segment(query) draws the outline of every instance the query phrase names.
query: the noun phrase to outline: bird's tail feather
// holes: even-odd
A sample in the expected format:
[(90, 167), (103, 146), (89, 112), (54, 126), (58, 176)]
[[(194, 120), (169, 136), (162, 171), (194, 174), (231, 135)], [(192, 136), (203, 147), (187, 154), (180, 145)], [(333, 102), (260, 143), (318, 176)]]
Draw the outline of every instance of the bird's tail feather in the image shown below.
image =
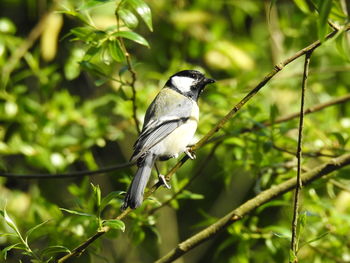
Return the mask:
[(143, 161), (139, 167), (134, 177), (126, 195), (124, 200), (124, 204), (122, 206), (122, 210), (125, 210), (128, 206), (132, 209), (134, 209), (138, 207), (142, 204), (144, 191), (145, 188), (149, 179), (151, 172), (153, 166), (155, 161), (155, 157), (153, 154), (149, 154), (145, 156)]

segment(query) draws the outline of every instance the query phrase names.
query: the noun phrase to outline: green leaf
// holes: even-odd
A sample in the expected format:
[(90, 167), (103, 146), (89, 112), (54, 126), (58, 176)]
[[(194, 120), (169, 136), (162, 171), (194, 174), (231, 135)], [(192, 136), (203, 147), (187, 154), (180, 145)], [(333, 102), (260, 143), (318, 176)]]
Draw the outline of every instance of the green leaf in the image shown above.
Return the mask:
[(82, 61), (81, 60), (80, 64), (82, 67), (83, 68), (88, 71), (99, 76), (101, 76), (105, 77), (105, 74), (104, 74), (102, 69), (98, 66), (97, 65), (92, 63), (88, 61), (84, 61), (86, 60)]
[(132, 29), (136, 27), (137, 27), (138, 23), (138, 19), (137, 18), (130, 10), (126, 9), (119, 9), (118, 12), (117, 11), (119, 17), (124, 23), (128, 28)]
[(112, 34), (114, 35), (112, 36), (119, 37), (120, 37), (128, 39), (133, 41), (137, 43), (145, 46), (150, 47), (149, 44), (145, 38), (144, 38), (140, 35), (134, 32), (130, 31), (120, 31)]
[(64, 208), (58, 208), (61, 210), (71, 214), (82, 216), (94, 217), (94, 215), (90, 214), (77, 211), (73, 210), (69, 210)]
[(152, 30), (153, 32), (152, 20), (152, 16), (151, 11), (149, 7), (144, 1), (140, 0), (128, 0), (127, 2), (131, 7), (135, 9), (135, 10), (140, 16), (143, 20), (151, 32)]
[(8, 246), (1, 250), (3, 251), (1, 252), (4, 259), (6, 260), (8, 251), (9, 251), (15, 248), (22, 248), (19, 246), (23, 245), (20, 243), (15, 243), (17, 244), (13, 244)]
[(273, 122), (274, 124), (275, 120), (279, 114), (279, 110), (277, 105), (276, 104), (272, 104), (270, 107), (270, 120), (272, 124)]
[(115, 41), (109, 41), (108, 46), (109, 53), (110, 55), (115, 61), (120, 62), (124, 61), (125, 57), (124, 53), (121, 48), (117, 40), (113, 40)]
[(178, 195), (178, 199), (188, 199), (199, 200), (204, 198), (204, 196), (200, 194), (193, 193), (187, 190), (185, 190), (180, 194)]
[(112, 219), (108, 220), (104, 220), (103, 223), (104, 226), (107, 226), (113, 229), (125, 231), (125, 225), (123, 221), (116, 219)]
[(321, 41), (324, 41), (325, 37), (327, 33), (328, 24), (327, 23), (329, 15), (331, 11), (332, 5), (332, 0), (323, 0), (319, 2), (318, 11), (319, 9), (318, 28), (318, 36)]
[(63, 246), (58, 245), (54, 245), (46, 248), (41, 251), (41, 255), (44, 257), (45, 255), (46, 257), (60, 253), (71, 253), (71, 251), (67, 248)]
[(86, 27), (76, 27), (72, 29), (69, 31), (77, 37), (77, 38), (82, 39), (86, 39), (86, 37), (92, 33), (92, 30), (90, 28)]
[(96, 185), (96, 186), (91, 183), (91, 185), (93, 189), (95, 197), (97, 207), (100, 207), (101, 201), (101, 191), (99, 185)]
[(115, 191), (111, 192), (106, 196), (102, 199), (101, 204), (101, 211), (114, 199), (120, 196), (122, 196), (120, 195), (126, 192), (123, 191)]
[(290, 203), (284, 200), (274, 200), (272, 201), (271, 201), (265, 204), (260, 206), (259, 208), (258, 206), (257, 213), (259, 213), (266, 209), (267, 208), (271, 207), (288, 206), (289, 204)]
[(51, 220), (47, 220), (33, 227), (26, 232), (26, 241), (30, 235), (31, 235), (31, 233), (45, 224), (49, 221)]
[(346, 32), (342, 34), (337, 38), (335, 39), (336, 45), (337, 50), (343, 59), (348, 62), (350, 61), (350, 44), (347, 37), (347, 33)]
[(13, 233), (0, 233), (0, 237), (10, 236), (17, 237), (17, 235)]
[(310, 13), (310, 9), (306, 1), (307, 0), (294, 0), (294, 2), (301, 11), (307, 14)]
[(319, 236), (317, 236), (317, 237), (307, 241), (300, 246), (300, 249), (303, 245), (312, 243), (321, 239), (330, 233), (331, 232), (326, 232), (324, 233)]
[(4, 218), (7, 225), (13, 229), (16, 233), (18, 237), (21, 237), (20, 233), (16, 225), (13, 220), (9, 217), (6, 211), (6, 209), (2, 210), (1, 209), (0, 213)]
[(290, 249), (289, 252), (289, 262), (297, 262), (297, 257), (294, 252)]
[(90, 0), (88, 1), (87, 1), (78, 8), (78, 10), (83, 10), (93, 8), (98, 6), (101, 5), (114, 1), (116, 0)]
[(89, 23), (87, 19), (81, 14), (80, 13), (73, 10), (65, 10), (61, 11), (56, 11), (57, 13), (61, 13), (72, 16), (79, 19), (79, 20), (88, 25), (89, 25)]

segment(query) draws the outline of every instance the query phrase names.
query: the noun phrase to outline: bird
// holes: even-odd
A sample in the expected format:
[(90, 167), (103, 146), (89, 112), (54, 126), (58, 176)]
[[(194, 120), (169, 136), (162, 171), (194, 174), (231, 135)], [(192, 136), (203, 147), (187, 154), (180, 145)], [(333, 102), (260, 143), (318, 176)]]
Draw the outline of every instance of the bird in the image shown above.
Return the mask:
[[(121, 208), (123, 210), (129, 208), (134, 209), (142, 205), (144, 191), (151, 174), (152, 168), (157, 160), (165, 161), (171, 158), (177, 158), (180, 153), (185, 153), (192, 159), (196, 158), (194, 154), (190, 149), (189, 145), (194, 137), (199, 119), (199, 114), (198, 99), (207, 84), (215, 83), (214, 79), (208, 78), (202, 73), (196, 70), (183, 70), (171, 76), (158, 94), (148, 108), (145, 115), (142, 129), (133, 147), (134, 151), (129, 161), (136, 163), (138, 167), (137, 171), (132, 181), (124, 198), (124, 202)], [(166, 187), (170, 188), (163, 175), (159, 175), (159, 178)]]

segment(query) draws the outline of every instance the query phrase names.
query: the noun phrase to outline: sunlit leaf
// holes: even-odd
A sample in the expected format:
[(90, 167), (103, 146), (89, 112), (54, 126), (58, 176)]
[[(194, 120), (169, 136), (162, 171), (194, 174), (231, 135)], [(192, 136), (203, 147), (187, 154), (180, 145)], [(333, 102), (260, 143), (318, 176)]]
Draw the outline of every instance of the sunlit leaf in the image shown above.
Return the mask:
[(349, 62), (350, 60), (350, 39), (347, 33), (344, 33), (339, 36), (339, 37), (335, 39), (336, 45), (337, 50), (341, 56), (344, 60)]
[(101, 201), (101, 191), (99, 185), (96, 185), (96, 186), (91, 183), (91, 187), (93, 188), (95, 200), (96, 200), (96, 204), (99, 208), (100, 207)]
[(193, 193), (187, 190), (184, 190), (183, 192), (178, 195), (178, 199), (188, 199), (199, 200), (204, 198), (205, 197), (201, 194)]
[(67, 248), (63, 246), (57, 245), (53, 245), (55, 246), (50, 246), (46, 248), (41, 251), (41, 255), (44, 257), (46, 257), (60, 253), (71, 253), (71, 251)]
[(88, 41), (89, 38), (94, 31), (90, 28), (86, 27), (76, 27), (72, 29), (71, 30), (70, 32), (77, 37), (77, 39), (83, 40), (84, 41)]
[(77, 211), (73, 210), (66, 209), (64, 208), (60, 208), (60, 210), (61, 210), (74, 215), (85, 216), (92, 217), (95, 215), (90, 214)]
[(148, 5), (142, 0), (128, 0), (127, 3), (135, 9), (135, 10), (140, 16), (143, 19), (150, 31), (153, 31), (152, 20), (152, 16), (151, 11)]
[(114, 199), (121, 196), (121, 195), (126, 192), (123, 191), (115, 191), (111, 192), (106, 196), (103, 198), (102, 199), (101, 204), (100, 208), (101, 206), (101, 211)]
[(108, 220), (104, 220), (103, 223), (104, 226), (107, 226), (113, 229), (120, 230), (124, 232), (125, 230), (125, 225), (123, 221), (116, 219), (112, 219)]
[(130, 10), (126, 9), (119, 9), (118, 11), (118, 15), (120, 18), (125, 24), (128, 28), (132, 29), (136, 27), (137, 27), (138, 23), (138, 19), (137, 18)]
[(116, 0), (87, 0), (89, 1), (85, 1), (79, 8), (79, 10), (83, 10), (96, 7), (101, 5), (104, 4), (111, 2), (113, 2)]
[(2, 252), (1, 252), (4, 259), (6, 260), (7, 258), (7, 253), (11, 250), (17, 248), (22, 248), (21, 246), (23, 245), (20, 243), (16, 243), (11, 245), (10, 245), (6, 247), (3, 250), (2, 248)]
[(133, 41), (137, 43), (145, 46), (150, 47), (149, 44), (145, 38), (144, 38), (140, 35), (134, 32), (128, 31), (120, 31), (112, 34), (114, 35), (112, 36), (119, 37), (120, 37), (128, 39)]
[(328, 24), (327, 23), (329, 15), (331, 11), (332, 4), (332, 0), (324, 0), (320, 1), (318, 6), (319, 10), (318, 27), (318, 36), (321, 41), (323, 41), (324, 40), (327, 33)]
[(121, 48), (117, 40), (113, 40), (115, 41), (109, 41), (108, 45), (109, 49), (109, 53), (114, 60), (118, 62), (120, 62), (124, 61), (125, 57), (124, 53)]
[(20, 233), (16, 225), (12, 219), (11, 219), (7, 213), (6, 209), (0, 211), (0, 214), (4, 217), (6, 224), (14, 230), (19, 237), (20, 235)]
[(89, 23), (87, 19), (80, 13), (76, 11), (72, 10), (64, 10), (62, 11), (57, 11), (57, 13), (61, 13), (69, 15), (74, 17), (78, 19), (84, 23), (88, 25), (89, 25)]
[(302, 12), (306, 13), (310, 13), (310, 10), (308, 5), (306, 1), (307, 0), (294, 0), (294, 2)]
[(36, 230), (45, 224), (49, 221), (51, 220), (47, 220), (33, 227), (26, 232), (26, 241), (33, 232), (34, 231)]

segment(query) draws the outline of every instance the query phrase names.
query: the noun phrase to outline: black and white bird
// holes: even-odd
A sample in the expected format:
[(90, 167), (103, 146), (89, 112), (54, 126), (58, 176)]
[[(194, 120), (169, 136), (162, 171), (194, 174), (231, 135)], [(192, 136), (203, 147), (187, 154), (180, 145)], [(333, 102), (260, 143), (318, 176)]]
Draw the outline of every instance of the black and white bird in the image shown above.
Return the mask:
[[(199, 118), (199, 110), (197, 102), (199, 97), (206, 85), (215, 82), (213, 79), (207, 78), (201, 72), (194, 70), (183, 70), (171, 76), (162, 89), (147, 109), (142, 130), (134, 146), (134, 151), (130, 161), (137, 163), (138, 169), (126, 194), (122, 208), (123, 209), (129, 208), (134, 209), (138, 207), (142, 204), (144, 191), (150, 176), (152, 168), (156, 160), (166, 160), (176, 157), (184, 151), (191, 159), (195, 158), (189, 150), (188, 146), (191, 142), (196, 131)], [(161, 178), (166, 186), (164, 177)]]

